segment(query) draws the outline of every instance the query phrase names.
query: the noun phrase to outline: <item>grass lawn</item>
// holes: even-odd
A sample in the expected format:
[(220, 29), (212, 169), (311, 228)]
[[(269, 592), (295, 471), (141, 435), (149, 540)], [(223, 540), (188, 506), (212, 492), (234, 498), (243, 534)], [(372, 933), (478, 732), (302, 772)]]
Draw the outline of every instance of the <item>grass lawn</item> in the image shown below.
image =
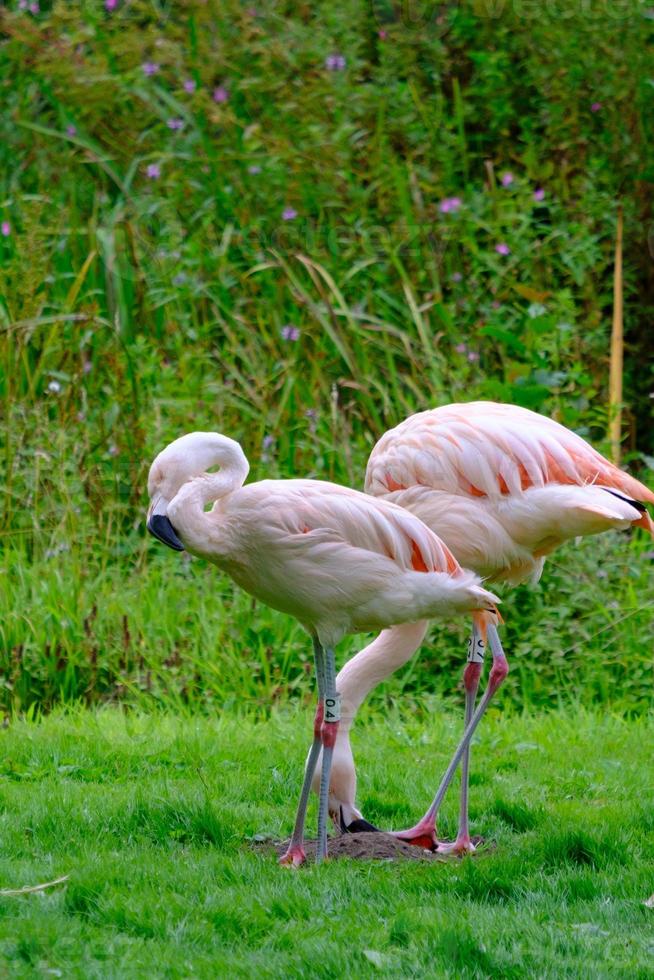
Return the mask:
[[(140, 716), (108, 710), (52, 715), (40, 723), (16, 722), (0, 734), (0, 888), (14, 888), (70, 874), (69, 883), (43, 893), (0, 898), (0, 976), (155, 977), (654, 977), (654, 911), (642, 903), (654, 892), (652, 720), (626, 721), (602, 714), (553, 713), (534, 719), (491, 715), (473, 751), (472, 830), (494, 840), (498, 847), (472, 859), (432, 865), (335, 862), (294, 872), (278, 867), (273, 856), (251, 849), (247, 838), (258, 833), (286, 835), (290, 830), (309, 727), (309, 713), (277, 713), (264, 724), (228, 714), (216, 719)], [(366, 816), (389, 828), (416, 818), (429, 798), (460, 726), (459, 716), (435, 710), (431, 717), (370, 716), (358, 729), (354, 745), (361, 771), (360, 799)], [(456, 801), (449, 797), (441, 832), (454, 832)]]

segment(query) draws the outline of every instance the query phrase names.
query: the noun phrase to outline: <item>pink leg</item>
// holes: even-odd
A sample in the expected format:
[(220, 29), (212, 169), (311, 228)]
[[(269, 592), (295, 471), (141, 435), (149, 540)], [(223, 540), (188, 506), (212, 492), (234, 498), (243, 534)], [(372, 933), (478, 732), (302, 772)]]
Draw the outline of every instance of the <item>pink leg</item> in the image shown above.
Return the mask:
[(325, 721), (322, 726), (321, 732), (322, 746), (322, 766), (319, 796), (318, 833), (316, 861), (318, 864), (327, 857), (327, 832), (328, 810), (329, 786), (334, 747), (336, 741), (339, 725), (339, 720), (331, 722)]
[(336, 676), (334, 650), (330, 647), (325, 647), (325, 691), (324, 704), (325, 708), (324, 719), (321, 730), (322, 750), (322, 763), (319, 796), (318, 821), (318, 833), (316, 859), (316, 863), (320, 863), (327, 858), (327, 830), (329, 790), (332, 760), (341, 714), (341, 696), (336, 690)]
[(493, 656), (493, 663), (487, 688), (478, 706), (471, 719), (442, 779), (435, 797), (430, 807), (418, 824), (409, 830), (397, 832), (396, 836), (433, 849), (439, 847), (436, 835), (436, 819), (440, 806), (458, 765), (465, 753), (490, 701), (506, 677), (509, 667), (495, 626), (491, 624), (488, 628), (488, 640)]
[(296, 867), (302, 864), (306, 857), (303, 844), (305, 818), (313, 776), (319, 755), (322, 748), (322, 763), (318, 815), (318, 833), (316, 863), (321, 863), (327, 856), (327, 829), (329, 789), (333, 752), (339, 726), (341, 697), (336, 691), (335, 678), (335, 659), (333, 648), (323, 649), (319, 640), (314, 638), (314, 647), (319, 696), (320, 700), (314, 722), (314, 738), (305, 769), (305, 774), (292, 837), (287, 852), (280, 858), (280, 863)]
[[(477, 693), (484, 660), (486, 643), (477, 622), (473, 622), (473, 628), (468, 648), (468, 661), (464, 674), (465, 702), (465, 719), (464, 732), (472, 720)], [(456, 854), (473, 853), (475, 849), (469, 834), (468, 807), (470, 744), (463, 753), (461, 764), (461, 789), (459, 823), (457, 837), (454, 843), (441, 842), (437, 849), (439, 853), (452, 853)]]
[(314, 719), (314, 737), (306, 765), (304, 779), (293, 834), (287, 850), (280, 859), (280, 864), (298, 867), (303, 864), (306, 858), (304, 847), (304, 825), (313, 776), (321, 750), (321, 731), (323, 724), (324, 707), (323, 702), (319, 700)]
[[(439, 843), (436, 850), (440, 853), (450, 853), (461, 854), (474, 852), (475, 848), (471, 841), (469, 833), (468, 808), (469, 771), (470, 746), (469, 743), (463, 754), (461, 762), (461, 790), (459, 824), (456, 841), (452, 843)], [(465, 730), (471, 722), (483, 664), (476, 662), (469, 662), (464, 672), (465, 704)]]
[[(452, 851), (475, 850), (470, 841), (468, 826), (468, 779), (470, 746), (464, 752), (461, 765), (462, 776), (459, 830), (455, 844), (437, 841), (435, 819), (432, 827), (418, 825), (420, 831), (413, 837), (416, 828), (397, 833), (400, 837), (415, 845), (448, 853)], [(464, 733), (472, 718), (479, 682), (484, 660), (485, 644), (481, 632), (475, 622), (468, 643), (468, 659), (463, 678), (465, 693), (465, 712)]]
[(314, 719), (313, 740), (305, 768), (304, 778), (292, 836), (287, 850), (280, 860), (280, 864), (297, 867), (304, 863), (306, 857), (304, 847), (304, 831), (305, 821), (312, 781), (322, 746), (322, 733), (324, 717), (324, 703), (326, 684), (324, 652), (316, 637), (314, 641), (314, 653), (318, 695), (318, 703)]

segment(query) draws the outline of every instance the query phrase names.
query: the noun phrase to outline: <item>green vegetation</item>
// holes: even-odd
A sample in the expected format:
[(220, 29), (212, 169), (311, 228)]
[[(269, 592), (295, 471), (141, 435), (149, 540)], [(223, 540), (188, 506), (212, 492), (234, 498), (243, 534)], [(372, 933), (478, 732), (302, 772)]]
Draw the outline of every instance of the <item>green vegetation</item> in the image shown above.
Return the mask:
[[(5, 675), (0, 674), (7, 704), (48, 708), (59, 699), (95, 701), (119, 698), (149, 706), (153, 697), (164, 704), (214, 710), (237, 703), (267, 713), (272, 702), (299, 695), (313, 699), (311, 641), (295, 621), (254, 601), (204, 561), (183, 559), (144, 536), (133, 535), (133, 549), (120, 556), (121, 539), (117, 537), (108, 551), (90, 554), (69, 537), (60, 539), (66, 550), (31, 565), (18, 553), (7, 550), (0, 594), (0, 629), (4, 638)], [(654, 578), (650, 552), (643, 553), (644, 542), (615, 533), (564, 548), (548, 563), (541, 587), (505, 593), (503, 639), (512, 670), (500, 696), (503, 704), (549, 706), (559, 703), (606, 703), (626, 712), (641, 712), (652, 705), (652, 595)], [(404, 700), (437, 691), (461, 701), (460, 683), (470, 622), (436, 623), (416, 658), (382, 688), (383, 696)], [(336, 653), (339, 665), (366, 642), (361, 636), (344, 640)]]
[[(289, 620), (253, 606), (212, 570), (178, 560), (144, 539), (145, 478), (149, 461), (169, 439), (193, 428), (220, 429), (244, 442), (255, 477), (309, 475), (361, 485), (368, 450), (380, 432), (414, 410), (455, 399), (490, 396), (550, 412), (601, 444), (606, 428), (606, 372), (616, 203), (624, 203), (628, 418), (627, 461), (646, 478), (652, 450), (650, 324), (653, 306), (647, 189), (654, 174), (649, 51), (654, 25), (647, 3), (531, 4), (463, 0), (449, 9), (418, 4), (258, 4), (254, 10), (233, 1), (70, 3), (58, 0), (34, 15), (16, 3), (2, 17), (0, 84), (5, 110), (0, 121), (0, 292), (3, 496), (0, 589), (0, 702), (6, 709), (153, 694), (169, 703), (262, 702), (306, 690), (306, 641)], [(525, 592), (506, 603), (507, 645), (517, 664), (506, 697), (541, 705), (561, 693), (639, 711), (651, 703), (651, 572), (644, 542), (609, 539), (562, 552), (549, 567), (541, 592)], [(452, 623), (390, 692), (451, 691), (457, 679), (464, 626)]]
[[(607, 715), (550, 713), (539, 719), (490, 717), (473, 752), (472, 827), (498, 846), (474, 859), (434, 865), (336, 863), (293, 871), (279, 868), (269, 851), (252, 850), (247, 838), (257, 834), (289, 834), (310, 714), (274, 715), (266, 726), (228, 712), (215, 720), (143, 717), (108, 711), (52, 715), (37, 725), (18, 721), (0, 735), (0, 880), (5, 888), (31, 885), (70, 873), (69, 883), (41, 894), (0, 898), (0, 956), (11, 978), (60, 975), (68, 977), (331, 977), (336, 976), (557, 978), (561, 977), (644, 978), (653, 975), (652, 909), (643, 905), (654, 889), (651, 747), (654, 731), (651, 721), (626, 722)], [(368, 724), (355, 744), (361, 765), (361, 799), (366, 813), (384, 826), (407, 824), (429, 797), (460, 727), (461, 717), (436, 711), (420, 718), (395, 716)], [(455, 830), (455, 795), (448, 799), (442, 833)]]

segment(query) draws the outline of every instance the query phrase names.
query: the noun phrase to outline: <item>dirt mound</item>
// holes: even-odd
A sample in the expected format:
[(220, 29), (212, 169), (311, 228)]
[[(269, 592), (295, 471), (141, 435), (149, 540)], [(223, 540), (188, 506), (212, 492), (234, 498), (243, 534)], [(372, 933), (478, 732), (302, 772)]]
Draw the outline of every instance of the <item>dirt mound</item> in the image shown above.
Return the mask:
[[(395, 861), (433, 861), (440, 862), (453, 860), (453, 858), (426, 850), (409, 844), (388, 833), (359, 832), (329, 838), (328, 851), (330, 859), (341, 859)], [(254, 847), (272, 849), (280, 856), (286, 852), (289, 841), (255, 841)], [(317, 841), (309, 840), (304, 842), (308, 861), (315, 861)], [(475, 845), (482, 843), (482, 838), (474, 838)]]

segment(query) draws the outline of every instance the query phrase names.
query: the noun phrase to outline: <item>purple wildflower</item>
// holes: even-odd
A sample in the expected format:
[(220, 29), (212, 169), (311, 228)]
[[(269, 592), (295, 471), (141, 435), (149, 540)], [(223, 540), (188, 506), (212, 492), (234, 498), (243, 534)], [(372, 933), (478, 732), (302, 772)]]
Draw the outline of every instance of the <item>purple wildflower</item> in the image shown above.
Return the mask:
[(183, 87), (186, 92), (190, 94), (196, 90), (196, 84), (195, 80), (188, 78), (183, 83)]
[(172, 280), (173, 285), (178, 286), (184, 285), (187, 281), (188, 277), (184, 272), (180, 272), (175, 275)]
[(30, 3), (29, 8), (30, 12), (35, 15), (40, 12), (39, 3), (37, 2), (34, 2)]
[(18, 9), (21, 10), (26, 10), (28, 7), (28, 0), (19, 0)]
[(590, 108), (593, 113), (599, 112), (603, 107), (602, 103), (598, 101), (596, 101), (591, 104)]
[(463, 276), (461, 272), (456, 271), (451, 274), (451, 281), (457, 283), (462, 281), (463, 280)]
[(149, 164), (146, 169), (146, 174), (149, 179), (154, 180), (158, 179), (161, 175), (161, 169), (159, 164), (153, 163), (155, 164)]
[(11, 234), (11, 226), (8, 220), (4, 220), (0, 225), (0, 232), (3, 237), (9, 237)]
[(344, 56), (340, 54), (330, 54), (325, 60), (325, 67), (327, 70), (336, 71), (344, 70), (346, 66), (346, 60)]
[(382, 29), (381, 28), (378, 32), (378, 36), (380, 40), (384, 40), (386, 39), (388, 35), (386, 30)]
[(469, 351), (468, 350), (467, 359), (470, 363), (474, 363), (479, 361), (479, 353), (473, 350)]
[(76, 135), (77, 131), (76, 127), (72, 124), (68, 124), (66, 128), (66, 133), (67, 135), (72, 137)]
[(184, 121), (179, 118), (172, 118), (167, 121), (167, 127), (174, 131), (181, 131), (184, 127)]
[(248, 167), (248, 171), (251, 175), (255, 175), (261, 173), (261, 166), (260, 166), (256, 164), (253, 164)]
[(462, 204), (462, 200), (458, 197), (449, 197), (442, 200), (439, 205), (440, 212), (445, 214), (450, 213), (454, 213), (459, 210)]
[(105, 9), (110, 12), (116, 9), (118, 5), (118, 0), (105, 0)]
[(229, 93), (226, 87), (221, 85), (214, 88), (213, 95), (213, 100), (217, 103), (226, 103), (229, 98)]
[(160, 66), (156, 63), (149, 61), (143, 63), (141, 67), (144, 74), (148, 77), (152, 76), (158, 73)]
[(294, 208), (290, 207), (286, 207), (282, 213), (282, 219), (285, 221), (290, 221), (294, 219), (298, 216), (298, 212)]
[(263, 437), (262, 444), (261, 460), (264, 462), (270, 461), (271, 457), (271, 453), (274, 447), (275, 441), (274, 436), (268, 434)]
[(465, 344), (464, 343), (460, 343), (456, 345), (454, 349), (457, 353), (461, 354), (465, 354), (467, 350), (467, 348)]
[(295, 342), (299, 340), (300, 334), (300, 329), (294, 325), (286, 324), (281, 329), (281, 336), (283, 340)]
[(502, 174), (501, 179), (502, 186), (506, 188), (512, 185), (514, 181), (514, 175), (510, 172), (506, 172)]
[(533, 196), (535, 201), (540, 202), (544, 200), (545, 196), (545, 190), (542, 188), (537, 188), (534, 192)]
[(495, 251), (502, 256), (506, 256), (510, 254), (511, 250), (509, 246), (505, 242), (499, 243), (495, 247)]

